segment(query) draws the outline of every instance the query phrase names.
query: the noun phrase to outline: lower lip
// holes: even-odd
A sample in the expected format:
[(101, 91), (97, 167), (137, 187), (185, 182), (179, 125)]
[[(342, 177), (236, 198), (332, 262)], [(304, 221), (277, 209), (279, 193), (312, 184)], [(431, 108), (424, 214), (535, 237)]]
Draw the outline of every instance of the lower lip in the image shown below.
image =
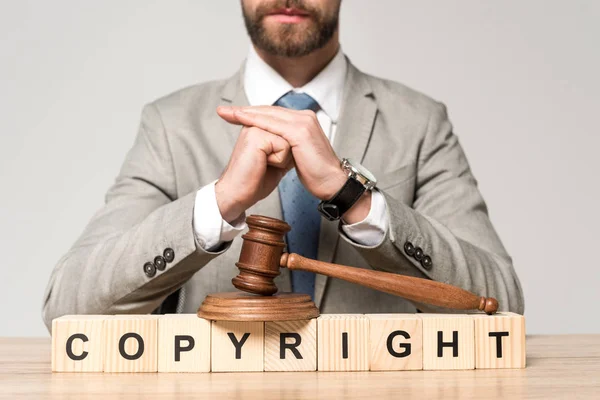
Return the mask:
[(300, 23), (308, 19), (310, 17), (307, 15), (297, 15), (277, 14), (272, 14), (267, 17), (271, 18), (280, 23), (284, 23), (291, 24)]

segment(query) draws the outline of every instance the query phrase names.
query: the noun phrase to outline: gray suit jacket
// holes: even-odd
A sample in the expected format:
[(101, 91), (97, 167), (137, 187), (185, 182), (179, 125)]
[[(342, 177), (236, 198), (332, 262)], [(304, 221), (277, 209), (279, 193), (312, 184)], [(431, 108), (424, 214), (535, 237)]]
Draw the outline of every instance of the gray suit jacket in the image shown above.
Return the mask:
[[(214, 110), (219, 105), (247, 105), (241, 71), (229, 79), (190, 86), (145, 106), (137, 137), (114, 184), (107, 193), (105, 206), (96, 213), (80, 237), (53, 269), (44, 297), (43, 318), (48, 327), (52, 319), (65, 314), (151, 313), (170, 294), (183, 285), (186, 296), (181, 300), (184, 312), (194, 313), (208, 293), (234, 290), (230, 280), (238, 273), (236, 266), (242, 241), (239, 237), (217, 252), (207, 252), (195, 241), (192, 219), (196, 190), (219, 177), (228, 161), (240, 129), (221, 120)], [(524, 306), (522, 290), (511, 260), (489, 220), (486, 207), (443, 105), (400, 84), (366, 75), (349, 64), (338, 131), (333, 146), (338, 156), (359, 159), (378, 179), (378, 188), (385, 196), (389, 217), (389, 228), (382, 243), (374, 248), (356, 244), (342, 233), (337, 223), (322, 220), (318, 259), (363, 268), (369, 268), (450, 283), (478, 294), (497, 297), (501, 309), (522, 313)], [(372, 313), (385, 312), (444, 311), (339, 280), (317, 276), (315, 300), (323, 313)], [(248, 214), (260, 214), (282, 218), (279, 194), (275, 191), (249, 210)], [(175, 260), (151, 278), (144, 273), (143, 265), (163, 253), (166, 247), (175, 251)], [(408, 241), (431, 257), (433, 264), (429, 270), (403, 250)], [(285, 269), (276, 281), (280, 290), (290, 291), (289, 272)]]

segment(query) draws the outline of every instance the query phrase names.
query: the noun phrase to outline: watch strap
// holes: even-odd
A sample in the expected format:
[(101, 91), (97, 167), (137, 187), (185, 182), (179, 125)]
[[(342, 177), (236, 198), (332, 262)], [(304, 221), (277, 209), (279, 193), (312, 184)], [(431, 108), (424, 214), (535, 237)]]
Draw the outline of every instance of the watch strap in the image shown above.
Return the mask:
[(357, 180), (351, 177), (350, 176), (340, 190), (329, 200), (323, 201), (319, 204), (318, 209), (327, 219), (331, 221), (339, 219), (359, 200), (361, 196), (366, 190), (365, 186)]

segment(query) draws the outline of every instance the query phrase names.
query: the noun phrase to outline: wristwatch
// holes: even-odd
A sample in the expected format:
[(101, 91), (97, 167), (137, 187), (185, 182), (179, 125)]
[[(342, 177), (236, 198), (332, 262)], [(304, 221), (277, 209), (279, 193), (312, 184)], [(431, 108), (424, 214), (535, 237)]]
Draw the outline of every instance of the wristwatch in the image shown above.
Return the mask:
[(344, 185), (331, 199), (327, 200), (321, 201), (318, 207), (319, 212), (327, 219), (331, 221), (337, 220), (357, 202), (365, 191), (373, 189), (377, 182), (376, 178), (364, 167), (359, 163), (349, 158), (344, 158), (341, 162), (341, 168), (348, 174), (348, 179)]

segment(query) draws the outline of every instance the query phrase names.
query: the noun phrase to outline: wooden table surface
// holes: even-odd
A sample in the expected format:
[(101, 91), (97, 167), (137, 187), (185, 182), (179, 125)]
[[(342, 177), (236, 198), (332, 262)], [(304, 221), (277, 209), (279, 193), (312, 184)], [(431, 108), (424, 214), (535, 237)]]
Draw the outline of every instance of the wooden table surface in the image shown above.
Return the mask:
[(527, 368), (519, 370), (421, 371), (387, 372), (218, 373), (190, 374), (151, 373), (147, 374), (55, 373), (50, 372), (50, 339), (0, 338), (0, 398), (72, 399), (91, 398), (130, 399), (199, 398), (273, 399), (360, 398), (378, 400), (383, 398), (420, 399), (440, 398), (449, 399), (554, 399), (600, 399), (600, 335), (527, 336)]

